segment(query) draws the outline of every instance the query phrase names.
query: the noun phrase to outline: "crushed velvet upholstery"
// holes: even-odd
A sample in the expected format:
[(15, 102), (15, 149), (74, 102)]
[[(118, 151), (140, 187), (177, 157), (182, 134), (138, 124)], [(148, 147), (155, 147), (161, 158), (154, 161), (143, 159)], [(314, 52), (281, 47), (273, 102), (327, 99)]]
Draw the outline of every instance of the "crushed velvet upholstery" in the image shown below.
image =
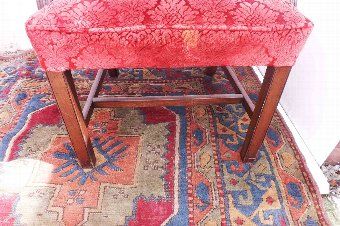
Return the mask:
[(26, 26), (27, 33), (42, 65), (45, 70), (58, 71), (69, 69), (87, 68), (158, 67), (214, 66), (221, 65), (242, 66), (259, 65), (282, 66), (290, 66), (294, 64), (296, 59), (313, 27), (312, 23), (298, 11), (291, 2), (279, 0), (54, 0), (51, 4), (38, 11), (27, 21)]

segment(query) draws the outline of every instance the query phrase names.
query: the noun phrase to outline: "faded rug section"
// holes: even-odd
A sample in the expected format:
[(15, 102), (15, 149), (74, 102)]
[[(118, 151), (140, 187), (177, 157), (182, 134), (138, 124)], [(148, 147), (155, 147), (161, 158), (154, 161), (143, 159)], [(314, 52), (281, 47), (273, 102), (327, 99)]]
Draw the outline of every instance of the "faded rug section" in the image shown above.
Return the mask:
[[(274, 119), (256, 161), (252, 164), (243, 164), (240, 160), (239, 153), (250, 120), (241, 105), (225, 105), (199, 106), (191, 108), (177, 107), (96, 109), (90, 124), (91, 137), (98, 162), (95, 168), (86, 171), (79, 166), (44, 74), (40, 68), (35, 56), (0, 64), (0, 138), (0, 221), (2, 225), (189, 225), (326, 225), (317, 189), (289, 132), (277, 114)], [(221, 68), (211, 77), (203, 75), (204, 69), (187, 68), (183, 69), (121, 69), (118, 81), (107, 77), (101, 94), (132, 95), (170, 95), (219, 93), (234, 92)], [(242, 67), (234, 69), (252, 97), (256, 101), (259, 83), (251, 68)], [(79, 94), (83, 100), (89, 90), (96, 71), (90, 70), (74, 71)]]

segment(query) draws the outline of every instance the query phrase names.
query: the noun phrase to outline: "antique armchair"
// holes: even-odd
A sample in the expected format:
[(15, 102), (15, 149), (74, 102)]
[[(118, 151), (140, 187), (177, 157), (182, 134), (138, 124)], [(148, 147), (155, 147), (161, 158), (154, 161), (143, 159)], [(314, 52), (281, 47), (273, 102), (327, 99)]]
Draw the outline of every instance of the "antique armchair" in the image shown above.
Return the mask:
[[(82, 167), (90, 167), (96, 163), (87, 129), (93, 108), (118, 107), (138, 107), (162, 105), (184, 105), (230, 103), (242, 103), (250, 116), (251, 120), (241, 153), (242, 160), (248, 162), (254, 160), (263, 141), (288, 77), (290, 71), (314, 25), (298, 11), (292, 3), (280, 0), (54, 0), (51, 4), (45, 7), (32, 16), (26, 23), (26, 30), (49, 81), (75, 151)], [(228, 94), (144, 97), (98, 97), (99, 88), (106, 74), (116, 78), (119, 68), (142, 68), (149, 67), (164, 68), (185, 67), (207, 67), (206, 73), (213, 74), (218, 66), (223, 66), (224, 70), (238, 90), (238, 94)], [(230, 66), (254, 66), (263, 65), (268, 66), (256, 105), (253, 104)], [(81, 109), (70, 70), (84, 68), (99, 69), (83, 110)]]

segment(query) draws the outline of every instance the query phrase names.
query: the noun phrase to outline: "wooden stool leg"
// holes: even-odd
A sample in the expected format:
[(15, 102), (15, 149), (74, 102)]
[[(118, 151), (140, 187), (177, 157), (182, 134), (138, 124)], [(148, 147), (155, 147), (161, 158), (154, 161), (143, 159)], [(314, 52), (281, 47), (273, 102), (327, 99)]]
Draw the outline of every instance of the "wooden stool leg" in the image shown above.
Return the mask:
[(108, 69), (107, 71), (108, 75), (112, 78), (117, 78), (119, 73), (118, 70), (119, 69)]
[(205, 74), (209, 76), (213, 76), (216, 72), (217, 71), (217, 67), (215, 66), (210, 66), (212, 67), (207, 67), (205, 70)]
[(69, 70), (64, 72), (53, 72), (49, 71), (46, 73), (59, 109), (61, 113), (63, 119), (75, 152), (82, 167), (86, 168), (94, 166), (95, 162), (95, 158), (85, 122), (81, 112), (79, 101), (77, 96), (71, 72)]
[(249, 162), (255, 160), (259, 149), (262, 144), (271, 121), (280, 99), (282, 93), (289, 75), (291, 67), (268, 67), (265, 76), (259, 95), (259, 97), (255, 107), (243, 146), (241, 152), (241, 157), (244, 162)]

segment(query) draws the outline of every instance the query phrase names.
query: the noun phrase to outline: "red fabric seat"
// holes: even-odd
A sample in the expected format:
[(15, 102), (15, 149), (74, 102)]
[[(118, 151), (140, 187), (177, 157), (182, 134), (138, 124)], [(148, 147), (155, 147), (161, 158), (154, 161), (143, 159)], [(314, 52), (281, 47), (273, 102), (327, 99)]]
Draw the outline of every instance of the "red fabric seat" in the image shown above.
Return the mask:
[(293, 65), (312, 28), (312, 23), (296, 10), (291, 3), (280, 0), (56, 0), (35, 14), (26, 22), (26, 30), (43, 68), (52, 71), (86, 68), (156, 67), (216, 66), (221, 65), (244, 66), (256, 65), (289, 66)]

